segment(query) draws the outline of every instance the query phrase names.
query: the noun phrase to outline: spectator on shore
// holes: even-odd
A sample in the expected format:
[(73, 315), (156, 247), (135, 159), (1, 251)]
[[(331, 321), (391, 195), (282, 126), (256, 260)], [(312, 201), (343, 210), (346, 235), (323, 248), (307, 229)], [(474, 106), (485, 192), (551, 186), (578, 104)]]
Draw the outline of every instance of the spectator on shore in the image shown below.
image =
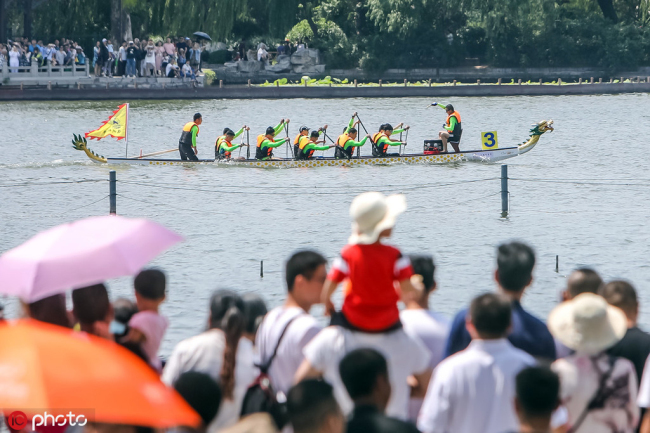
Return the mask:
[(200, 427), (193, 430), (196, 433), (206, 433), (208, 427), (213, 421), (217, 415), (222, 400), (221, 389), (215, 380), (208, 374), (193, 371), (189, 371), (180, 375), (174, 386), (175, 389), (183, 398), (199, 415), (202, 422)]
[(190, 67), (188, 63), (185, 63), (182, 68), (180, 74), (181, 77), (190, 78), (191, 80), (195, 80), (196, 78), (195, 74), (192, 68), (193, 67)]
[(299, 382), (290, 389), (287, 396), (287, 406), (289, 418), (294, 433), (345, 433), (345, 418), (334, 397), (332, 385), (320, 380), (310, 379)]
[[(436, 289), (436, 282), (434, 277), (435, 267), (432, 256), (410, 256), (410, 260), (414, 274), (411, 281), (416, 290), (409, 295), (401, 295), (406, 308), (400, 312), (400, 320), (406, 333), (422, 341), (429, 351), (431, 356), (429, 368), (433, 370), (444, 357), (444, 352), (450, 325), (449, 320), (444, 316), (429, 309), (429, 297)], [(409, 407), (409, 419), (415, 421), (419, 413), (427, 387), (420, 384), (411, 384), (411, 397)]]
[(606, 351), (622, 339), (627, 330), (627, 319), (621, 310), (608, 304), (602, 297), (591, 293), (584, 293), (559, 305), (552, 310), (548, 319), (549, 328), (555, 337), (567, 347), (576, 352), (572, 355), (554, 362), (552, 368), (560, 376), (561, 390), (561, 400), (568, 412), (568, 427), (573, 431), (594, 433), (633, 432), (639, 421), (639, 411), (636, 403), (638, 386), (634, 365), (627, 359), (608, 355)]
[(520, 426), (517, 431), (521, 433), (551, 433), (551, 421), (552, 415), (559, 405), (560, 401), (560, 383), (558, 375), (547, 367), (528, 367), (520, 371), (516, 378), (516, 394), (514, 403), (515, 409)]
[(165, 50), (161, 41), (156, 42), (155, 53), (155, 63), (156, 73), (157, 75), (161, 75), (161, 70), (162, 60), (165, 53)]
[(186, 57), (186, 53), (185, 49), (178, 49), (177, 64), (180, 69), (187, 62)]
[(96, 72), (95, 76), (100, 76), (104, 75), (105, 76), (104, 72), (105, 70), (106, 64), (109, 60), (109, 55), (108, 50), (106, 45), (107, 41), (106, 39), (103, 39), (99, 47), (99, 55), (97, 61), (95, 70)]
[(32, 61), (36, 61), (38, 67), (40, 67), (44, 66), (44, 59), (38, 47), (36, 47), (32, 56)]
[(109, 39), (106, 43), (107, 55), (107, 59), (104, 65), (104, 75), (108, 77), (113, 77), (113, 69), (115, 58), (114, 49), (112, 44)]
[(488, 293), (477, 297), (471, 303), (465, 326), (473, 339), (467, 348), (444, 360), (437, 367), (426, 394), (418, 420), (418, 427), (424, 433), (502, 433), (517, 430), (518, 424), (513, 404), (515, 393), (515, 377), (522, 369), (535, 363), (533, 357), (516, 347), (506, 338), (512, 323), (512, 299), (499, 294)]
[(180, 54), (180, 52), (182, 49), (185, 53), (189, 47), (190, 38), (185, 38), (181, 37), (180, 36), (179, 41), (176, 45), (177, 50)]
[(5, 47), (5, 45), (0, 43), (0, 68), (1, 70), (4, 64), (7, 60), (7, 50)]
[(570, 300), (583, 293), (589, 293), (598, 294), (599, 289), (604, 285), (603, 281), (595, 270), (588, 268), (579, 268), (572, 272), (567, 279), (567, 287), (562, 295), (564, 301)]
[(75, 60), (76, 64), (81, 65), (85, 65), (86, 63), (86, 57), (82, 47), (77, 45), (76, 49), (77, 55)]
[(267, 46), (263, 43), (260, 43), (257, 53), (257, 58), (258, 62), (263, 62), (268, 65), (269, 55), (269, 54), (267, 50)]
[(144, 76), (143, 65), (144, 67), (143, 61), (145, 57), (146, 53), (144, 49), (143, 43), (137, 38), (134, 39), (135, 52), (136, 68), (136, 73), (133, 75)]
[(159, 314), (159, 308), (166, 298), (166, 278), (164, 273), (157, 269), (148, 269), (140, 272), (134, 279), (135, 294), (138, 311), (129, 321), (129, 333), (124, 340), (136, 343), (141, 345), (150, 362), (151, 366), (158, 371), (162, 371), (162, 364), (157, 354), (164, 335), (169, 325), (168, 319)]
[[(294, 375), (304, 360), (303, 348), (320, 332), (321, 327), (315, 318), (309, 314), (312, 307), (320, 302), (321, 290), (327, 274), (326, 267), (327, 261), (322, 255), (313, 251), (299, 251), (291, 256), (285, 265), (285, 278), (287, 286), (287, 296), (283, 305), (275, 308), (266, 314), (258, 329), (255, 344), (259, 357), (257, 364), (266, 363), (277, 346), (277, 354), (268, 372), (272, 385), (277, 392), (287, 393), (293, 382)], [(282, 343), (278, 346), (279, 337), (284, 332)]]
[(133, 41), (129, 41), (127, 48), (125, 49), (126, 55), (126, 76), (136, 78), (136, 55), (137, 55), (135, 46)]
[(23, 302), (23, 308), (26, 316), (39, 321), (68, 328), (71, 328), (70, 318), (66, 309), (66, 299), (65, 294), (56, 294), (28, 304)]
[[(567, 287), (562, 293), (562, 297), (563, 301), (568, 301), (583, 293), (587, 293), (598, 294), (599, 289), (603, 286), (603, 281), (596, 271), (589, 268), (579, 268), (572, 272), (567, 279)], [(558, 359), (566, 357), (572, 354), (572, 350), (562, 344), (559, 340), (555, 339), (556, 355)]]
[(163, 46), (165, 52), (168, 56), (172, 56), (175, 54), (176, 48), (172, 41), (170, 37), (168, 37), (167, 39), (166, 37), (166, 42)]
[(180, 67), (176, 64), (176, 60), (172, 58), (168, 64), (166, 68), (166, 77), (171, 78), (175, 78), (179, 77), (180, 71)]
[(118, 298), (113, 302), (114, 318), (113, 322), (111, 324), (111, 333), (115, 336), (116, 340), (120, 339), (128, 334), (129, 328), (129, 322), (134, 315), (138, 312), (138, 307), (134, 302), (126, 298)]
[(346, 433), (419, 433), (414, 425), (404, 421), (388, 417), (384, 414), (391, 395), (391, 387), (385, 358), (378, 351), (371, 349), (357, 349), (344, 356), (339, 365), (339, 370), (342, 381), (350, 397), (354, 403), (354, 409), (347, 424)]
[(20, 62), (20, 54), (17, 46), (13, 45), (10, 52), (8, 53), (9, 57), (10, 74), (11, 73), (18, 73), (18, 69)]
[(627, 320), (627, 330), (623, 338), (615, 345), (607, 351), (608, 355), (626, 358), (634, 364), (638, 381), (640, 381), (642, 376), (645, 363), (650, 353), (650, 335), (639, 328), (637, 322), (639, 314), (639, 304), (635, 288), (628, 281), (611, 281), (600, 288), (599, 294), (606, 300), (608, 304), (615, 306), (623, 311)]
[(257, 331), (264, 318), (268, 311), (266, 304), (263, 299), (263, 298), (253, 293), (248, 293), (243, 296), (242, 299), (244, 303), (244, 313), (246, 317), (246, 326), (243, 335), (254, 343), (256, 338)]
[(340, 326), (331, 326), (324, 329), (309, 342), (304, 350), (305, 359), (296, 373), (295, 381), (321, 377), (333, 385), (336, 397), (345, 414), (352, 412), (353, 404), (343, 385), (338, 368), (339, 361), (348, 353), (358, 348), (371, 348), (381, 353), (387, 360), (392, 391), (391, 398), (386, 411), (387, 415), (404, 420), (408, 420), (408, 411), (410, 391), (408, 381), (411, 375), (426, 388), (431, 374), (429, 369), (430, 355), (423, 343), (407, 334), (401, 327), (391, 331), (372, 333), (351, 330)]
[(126, 76), (126, 72), (127, 58), (126, 50), (128, 46), (127, 41), (123, 42), (119, 49), (118, 56), (119, 62), (118, 60), (118, 65), (116, 75), (121, 76)]
[(192, 49), (190, 49), (188, 58), (188, 62), (195, 73), (198, 73), (200, 63), (201, 59), (201, 51), (199, 43), (195, 42)]
[(163, 371), (162, 380), (169, 385), (175, 384), (181, 374), (187, 371), (196, 371), (208, 374), (220, 384), (223, 397), (220, 411), (210, 427), (210, 432), (235, 424), (238, 420), (244, 395), (256, 376), (256, 368), (253, 363), (253, 344), (242, 336), (246, 324), (243, 301), (240, 296), (233, 292), (225, 290), (218, 290), (211, 296), (210, 305), (209, 329), (198, 335), (182, 341), (175, 347)]
[(150, 39), (147, 44), (145, 48), (144, 70), (147, 77), (156, 75), (156, 64), (155, 51), (155, 47), (152, 40)]
[[(351, 204), (349, 213), (353, 220), (352, 233), (346, 246), (342, 250), (340, 256), (334, 263), (323, 288), (322, 299), (327, 313), (332, 316), (332, 323), (353, 330), (369, 332), (387, 332), (401, 327), (398, 305), (399, 295), (394, 287), (398, 286), (403, 294), (410, 295), (414, 290), (410, 281), (413, 271), (409, 259), (403, 256), (397, 248), (381, 243), (382, 239), (390, 237), (398, 216), (406, 210), (406, 198), (402, 195), (394, 195), (387, 197), (378, 192), (366, 192), (355, 197)], [(331, 298), (338, 285), (347, 280), (346, 292), (341, 312), (336, 312)]]
[(100, 75), (98, 74), (97, 65), (100, 53), (100, 41), (98, 41), (93, 49), (93, 59), (92, 66), (95, 72), (95, 76), (96, 76)]
[[(556, 359), (555, 343), (545, 324), (540, 320), (523, 309), (520, 303), (527, 287), (531, 285), (533, 278), (532, 274), (535, 263), (535, 255), (533, 251), (528, 245), (518, 242), (512, 242), (499, 245), (497, 251), (497, 267), (494, 278), (499, 287), (499, 292), (511, 300), (512, 306), (512, 329), (508, 336), (511, 344), (537, 358), (542, 358), (552, 361)], [(460, 311), (453, 320), (445, 353), (446, 357), (465, 349), (469, 344), (471, 338), (465, 326), (466, 317), (468, 312), (466, 309)]]
[(108, 292), (105, 285), (100, 283), (90, 286), (73, 290), (72, 292), (73, 314), (79, 325), (81, 331), (107, 339), (114, 340), (110, 331), (110, 324), (114, 316), (112, 306), (109, 300)]

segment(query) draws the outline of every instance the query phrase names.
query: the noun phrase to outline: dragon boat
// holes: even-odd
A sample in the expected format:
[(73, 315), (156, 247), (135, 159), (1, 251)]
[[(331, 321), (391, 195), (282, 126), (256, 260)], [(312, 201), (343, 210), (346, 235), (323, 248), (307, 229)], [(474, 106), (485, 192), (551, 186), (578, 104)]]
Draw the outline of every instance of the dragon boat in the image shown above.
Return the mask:
[(134, 157), (114, 158), (101, 156), (89, 148), (86, 138), (79, 135), (74, 136), (72, 143), (76, 150), (83, 151), (92, 160), (98, 163), (146, 165), (155, 166), (178, 165), (209, 164), (265, 168), (275, 167), (280, 168), (338, 166), (386, 165), (395, 164), (424, 164), (451, 163), (464, 161), (485, 162), (496, 162), (515, 157), (531, 151), (536, 145), (543, 134), (553, 130), (553, 120), (538, 122), (530, 131), (529, 138), (521, 144), (515, 146), (503, 148), (474, 150), (464, 150), (460, 152), (440, 152), (436, 146), (430, 145), (438, 140), (425, 140), (423, 153), (403, 154), (392, 156), (379, 157), (371, 156), (360, 156), (347, 159), (336, 159), (332, 157), (318, 157), (308, 160), (296, 160), (292, 158), (275, 158), (270, 160), (244, 159), (204, 159), (197, 161), (183, 161), (178, 159), (149, 158), (153, 156), (174, 151), (175, 149)]

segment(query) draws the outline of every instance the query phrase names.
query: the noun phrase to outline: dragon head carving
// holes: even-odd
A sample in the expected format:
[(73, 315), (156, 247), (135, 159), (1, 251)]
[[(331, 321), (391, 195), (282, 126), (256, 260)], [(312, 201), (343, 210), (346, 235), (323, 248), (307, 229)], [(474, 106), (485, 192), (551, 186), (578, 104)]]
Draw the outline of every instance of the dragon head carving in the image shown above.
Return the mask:
[(86, 138), (80, 135), (73, 134), (73, 138), (72, 142), (74, 149), (84, 151), (90, 159), (94, 160), (94, 161), (106, 163), (107, 159), (103, 156), (97, 154), (93, 151), (88, 148)]

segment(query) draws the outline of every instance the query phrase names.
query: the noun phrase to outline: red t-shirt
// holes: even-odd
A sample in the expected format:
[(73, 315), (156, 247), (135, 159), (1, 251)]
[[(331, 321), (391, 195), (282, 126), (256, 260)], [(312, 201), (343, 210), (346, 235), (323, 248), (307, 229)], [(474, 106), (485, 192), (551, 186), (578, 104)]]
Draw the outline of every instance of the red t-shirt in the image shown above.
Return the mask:
[(339, 283), (347, 280), (342, 311), (348, 321), (356, 327), (370, 331), (377, 331), (388, 328), (399, 321), (399, 312), (397, 306), (399, 296), (395, 289), (394, 282), (408, 279), (414, 274), (409, 259), (403, 256), (399, 250), (393, 247), (379, 243), (366, 245), (348, 245), (342, 249), (340, 258), (336, 259), (328, 276), (329, 280)]

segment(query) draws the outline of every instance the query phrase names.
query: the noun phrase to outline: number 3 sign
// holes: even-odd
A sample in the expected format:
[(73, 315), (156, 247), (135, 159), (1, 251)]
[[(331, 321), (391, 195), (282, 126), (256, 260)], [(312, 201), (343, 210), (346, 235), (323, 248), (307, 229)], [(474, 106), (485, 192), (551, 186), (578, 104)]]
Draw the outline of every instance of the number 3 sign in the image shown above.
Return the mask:
[(482, 148), (485, 150), (489, 150), (498, 149), (498, 144), (497, 133), (495, 130), (490, 132), (481, 132), (482, 144)]

